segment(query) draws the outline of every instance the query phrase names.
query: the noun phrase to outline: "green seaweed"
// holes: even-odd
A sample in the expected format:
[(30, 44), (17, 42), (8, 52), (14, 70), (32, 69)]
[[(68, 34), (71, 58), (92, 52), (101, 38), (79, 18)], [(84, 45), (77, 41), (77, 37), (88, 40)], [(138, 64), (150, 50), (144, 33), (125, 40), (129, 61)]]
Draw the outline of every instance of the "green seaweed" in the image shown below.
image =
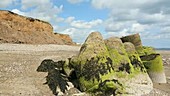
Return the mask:
[(137, 52), (138, 52), (139, 56), (147, 55), (151, 54), (156, 53), (156, 52), (153, 47), (152, 47), (142, 46), (144, 47), (140, 47), (136, 48)]
[[(161, 58), (160, 54), (151, 54), (151, 55), (149, 55), (145, 58), (149, 58), (151, 60), (144, 60), (143, 58), (143, 61), (144, 65), (148, 72), (161, 72), (165, 69), (163, 67), (162, 56)], [(153, 58), (150, 58), (148, 57), (152, 57)], [(154, 55), (154, 57), (152, 56), (153, 55)]]

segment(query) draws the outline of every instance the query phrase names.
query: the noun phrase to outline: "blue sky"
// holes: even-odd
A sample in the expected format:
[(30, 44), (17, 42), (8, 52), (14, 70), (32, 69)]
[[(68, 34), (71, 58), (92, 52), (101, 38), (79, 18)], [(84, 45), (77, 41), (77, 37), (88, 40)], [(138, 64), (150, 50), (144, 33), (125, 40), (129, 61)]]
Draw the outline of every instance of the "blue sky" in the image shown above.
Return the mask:
[(0, 2), (0, 10), (9, 10), (19, 14), (39, 19), (50, 22), (53, 26), (55, 32), (66, 34), (69, 34), (75, 42), (82, 43), (89, 34), (94, 31), (100, 31), (105, 39), (112, 36), (119, 37), (136, 33), (140, 33), (142, 39), (143, 45), (156, 47), (157, 48), (170, 48), (170, 1), (168, 0), (3, 0), (3, 2)]

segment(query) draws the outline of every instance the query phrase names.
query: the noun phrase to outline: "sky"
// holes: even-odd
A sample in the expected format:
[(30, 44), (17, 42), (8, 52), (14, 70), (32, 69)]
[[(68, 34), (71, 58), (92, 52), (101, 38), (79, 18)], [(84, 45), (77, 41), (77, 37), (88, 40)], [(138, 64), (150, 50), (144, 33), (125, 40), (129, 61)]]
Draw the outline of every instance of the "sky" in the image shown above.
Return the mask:
[(73, 40), (75, 42), (79, 43), (83, 43), (88, 35), (92, 32), (97, 31), (101, 32), (104, 38), (108, 38), (113, 36), (116, 37), (120, 37), (132, 34), (139, 33), (141, 37), (143, 45), (148, 46), (152, 46), (156, 48), (170, 48), (170, 0), (1, 0), (0, 5), (0, 10), (9, 10), (18, 14), (39, 19), (49, 22), (53, 27), (55, 32), (65, 34), (69, 34)]

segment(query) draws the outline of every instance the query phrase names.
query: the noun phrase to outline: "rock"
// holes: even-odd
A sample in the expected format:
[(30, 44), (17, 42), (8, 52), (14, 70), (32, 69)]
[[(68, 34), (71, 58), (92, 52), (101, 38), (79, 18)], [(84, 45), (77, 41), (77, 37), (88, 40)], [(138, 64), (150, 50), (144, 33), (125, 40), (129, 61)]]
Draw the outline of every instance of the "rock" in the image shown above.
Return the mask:
[(130, 66), (132, 66), (129, 59), (123, 44), (120, 38), (111, 37), (111, 38), (106, 39), (105, 42), (107, 48), (109, 52), (111, 58), (114, 64), (114, 66), (113, 64), (114, 69), (119, 70), (121, 69), (121, 66), (127, 66), (127, 68), (125, 69), (129, 74), (133, 69), (134, 68)]
[(67, 44), (71, 45), (76, 44), (71, 41), (69, 36), (67, 35), (65, 36), (64, 34), (58, 35), (56, 36), (53, 32), (53, 27), (47, 22), (37, 19), (32, 18), (19, 15), (15, 13), (9, 11), (5, 11), (1, 10), (0, 13), (0, 33), (0, 43), (14, 43), (21, 44), (19, 43), (32, 44)]
[(109, 38), (104, 40), (106, 45), (109, 50), (112, 49), (118, 50), (119, 54), (125, 54), (124, 46), (120, 38), (115, 37), (111, 37)]
[[(64, 61), (52, 62), (56, 68), (55, 69), (60, 71), (55, 71), (58, 72), (60, 77), (56, 79), (62, 78), (60, 79), (64, 84), (64, 86), (68, 86), (64, 82), (68, 80), (73, 84), (75, 88), (79, 89), (81, 92), (76, 94), (81, 96), (90, 94), (91, 95), (97, 96), (124, 95), (129, 95), (140, 96), (140, 95), (149, 93), (153, 88), (153, 84), (147, 72), (149, 71), (145, 68), (149, 68), (145, 66), (144, 65), (144, 60), (148, 62), (149, 61), (145, 58), (141, 57), (141, 55), (145, 54), (149, 54), (153, 52), (148, 51), (146, 47), (135, 47), (133, 43), (129, 42), (124, 42), (123, 44), (120, 38), (118, 38), (112, 37), (105, 40), (104, 41), (102, 35), (98, 32), (92, 32), (87, 38), (77, 55)], [(142, 52), (140, 55), (136, 49), (141, 48)], [(58, 65), (62, 65), (62, 67), (60, 66)], [(53, 76), (56, 77), (58, 76)], [(60, 83), (63, 85), (61, 82)], [(68, 92), (67, 90), (66, 93)]]
[[(153, 49), (155, 48), (150, 47), (142, 46), (141, 40), (139, 34), (133, 34), (135, 35), (126, 36), (121, 38), (122, 41), (124, 42), (132, 42), (130, 43), (134, 44), (136, 50), (137, 50), (136, 54), (137, 53), (136, 55), (134, 55), (133, 54), (133, 58), (135, 57), (136, 58), (135, 62), (136, 60), (141, 62), (142, 59), (143, 64), (144, 62), (144, 67), (145, 67), (151, 79), (154, 83), (166, 83), (166, 79), (165, 75), (161, 56), (157, 54), (155, 50)], [(133, 48), (131, 44), (127, 44), (127, 43), (125, 44), (127, 51), (133, 51), (131, 50), (130, 49)], [(141, 60), (139, 60), (139, 57), (140, 55)], [(128, 45), (129, 47), (129, 49), (127, 49)], [(131, 55), (129, 58), (132, 58)], [(132, 59), (131, 59), (131, 61), (132, 63)], [(138, 57), (137, 55), (138, 55), (139, 55)], [(142, 66), (141, 67), (142, 69)]]
[(129, 42), (125, 42), (124, 45), (127, 53), (132, 54), (137, 54), (136, 52), (135, 45), (134, 47), (133, 43)]
[(138, 74), (134, 74), (136, 75), (130, 80), (127, 80), (126, 84), (128, 85), (126, 86), (132, 86), (126, 89), (127, 90), (129, 94), (134, 94), (135, 96), (138, 95), (146, 94), (150, 92), (153, 88), (153, 84), (146, 71), (146, 68), (145, 68), (143, 63), (140, 58), (136, 50), (134, 45), (130, 42), (125, 42), (124, 45), (129, 58), (131, 62), (131, 63)]
[(137, 48), (138, 47), (142, 47), (142, 44), (139, 33), (138, 33), (136, 34), (135, 34), (123, 37), (121, 39), (123, 43), (126, 42), (131, 42), (133, 44), (135, 44), (133, 45)]
[(157, 52), (153, 49), (155, 48), (144, 46), (136, 48), (137, 51), (142, 61), (143, 62), (148, 74), (149, 74), (150, 78), (151, 78), (152, 82), (157, 83), (166, 83), (166, 77), (164, 72), (164, 68), (162, 60), (162, 56), (161, 58), (160, 54), (156, 53)]
[(150, 77), (154, 83), (166, 83), (166, 77), (164, 71), (163, 63), (162, 60), (162, 56), (161, 58), (160, 54), (149, 54), (151, 55), (147, 55), (141, 56), (141, 58)]
[(124, 45), (129, 58), (131, 63), (132, 64), (134, 68), (139, 69), (139, 71), (144, 72), (146, 72), (146, 70), (143, 63), (142, 62), (136, 50), (134, 45), (130, 42), (125, 42)]
[[(85, 42), (82, 46), (78, 55), (71, 58), (71, 62), (70, 63), (74, 70), (75, 68), (75, 74), (78, 80), (77, 83), (79, 83), (79, 87), (81, 91), (89, 92), (94, 95), (106, 95), (110, 96), (111, 95), (130, 94), (139, 95), (143, 94), (148, 93), (152, 90), (153, 87), (152, 82), (147, 74), (143, 64), (140, 59), (138, 54), (135, 49), (132, 52), (128, 50), (129, 48), (127, 44), (125, 44), (127, 48), (127, 51), (124, 46), (124, 45), (120, 39), (112, 37), (108, 39), (104, 40), (103, 39), (100, 33), (96, 32), (92, 32), (88, 37)], [(137, 80), (136, 80), (140, 75), (141, 79)], [(133, 45), (130, 47), (134, 47), (135, 46), (131, 43), (129, 44)], [(130, 56), (136, 56), (132, 58)]]
[[(114, 78), (113, 64), (108, 51), (105, 45), (103, 38), (99, 32), (92, 32), (87, 38), (85, 42), (82, 46), (80, 50), (80, 52), (77, 57), (72, 58), (71, 63), (72, 66), (74, 67), (77, 78), (79, 82), (79, 87), (81, 91), (84, 91), (92, 93), (96, 95), (101, 93), (107, 95), (105, 94), (116, 93), (122, 93), (124, 88), (123, 87), (121, 83), (116, 83), (119, 81)], [(104, 87), (107, 90), (103, 90)], [(118, 86), (119, 86), (119, 88), (115, 87)]]

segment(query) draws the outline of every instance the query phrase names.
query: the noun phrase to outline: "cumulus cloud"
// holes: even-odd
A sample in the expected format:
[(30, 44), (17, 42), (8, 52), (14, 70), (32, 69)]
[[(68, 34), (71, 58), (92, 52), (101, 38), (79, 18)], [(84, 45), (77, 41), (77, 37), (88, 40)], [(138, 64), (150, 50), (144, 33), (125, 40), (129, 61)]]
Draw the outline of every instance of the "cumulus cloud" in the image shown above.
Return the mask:
[[(163, 28), (162, 27), (161, 32), (163, 34), (167, 34), (165, 35), (169, 34), (170, 36), (170, 26), (168, 26)], [(170, 37), (169, 36), (169, 38), (170, 38)]]
[[(118, 36), (128, 34), (137, 33), (141, 33), (142, 37), (146, 38), (146, 37), (150, 38), (155, 37), (156, 40), (156, 38), (160, 38), (164, 39), (164, 37), (169, 37), (169, 29), (170, 23), (168, 23), (170, 20), (170, 8), (169, 4), (170, 4), (169, 0), (126, 0), (92, 0), (91, 3), (91, 5), (95, 8), (100, 10), (103, 9), (107, 9), (110, 11), (109, 16), (106, 20), (102, 21), (104, 22), (105, 30), (107, 33), (109, 37), (110, 35), (110, 34)], [(147, 34), (148, 36), (145, 35)], [(166, 32), (166, 36), (165, 34)], [(168, 36), (167, 34), (168, 32)]]
[(81, 43), (85, 41), (86, 37), (92, 32), (95, 30), (87, 29), (82, 30), (77, 28), (70, 27), (64, 30), (59, 32), (66, 34), (69, 34), (72, 39), (73, 37), (73, 41), (76, 41), (77, 43)]
[(95, 29), (99, 29), (99, 28), (103, 21), (100, 19), (93, 20), (88, 22), (87, 21), (79, 20), (75, 20), (75, 17), (69, 17), (65, 19), (65, 23), (67, 23), (66, 25), (61, 27), (61, 26), (57, 29), (59, 33), (69, 34), (73, 40), (74, 41), (78, 43), (80, 43), (84, 42), (86, 38), (91, 32), (97, 31), (99, 31)]
[(54, 5), (52, 1), (50, 0), (37, 0), (39, 1), (35, 0), (21, 0), (21, 9), (13, 9), (12, 11), (21, 15), (23, 15), (39, 19), (50, 22), (50, 23), (54, 25), (58, 22), (60, 22), (64, 21), (64, 18), (58, 16), (58, 14), (60, 14), (63, 10), (63, 5), (59, 5), (59, 6)]
[(149, 28), (149, 26), (148, 25), (144, 25), (137, 23), (134, 24), (133, 23), (130, 31), (130, 32), (139, 33), (140, 32), (144, 32), (145, 30)]
[(20, 15), (26, 16), (26, 13), (21, 11), (17, 9), (12, 9), (11, 11)]
[(76, 18), (72, 16), (65, 19), (66, 24), (67, 23), (70, 23)]
[(93, 20), (89, 22), (87, 22), (79, 20), (71, 22), (71, 26), (78, 28), (91, 28), (99, 25), (103, 22), (102, 21), (101, 19), (96, 19), (98, 20)]

